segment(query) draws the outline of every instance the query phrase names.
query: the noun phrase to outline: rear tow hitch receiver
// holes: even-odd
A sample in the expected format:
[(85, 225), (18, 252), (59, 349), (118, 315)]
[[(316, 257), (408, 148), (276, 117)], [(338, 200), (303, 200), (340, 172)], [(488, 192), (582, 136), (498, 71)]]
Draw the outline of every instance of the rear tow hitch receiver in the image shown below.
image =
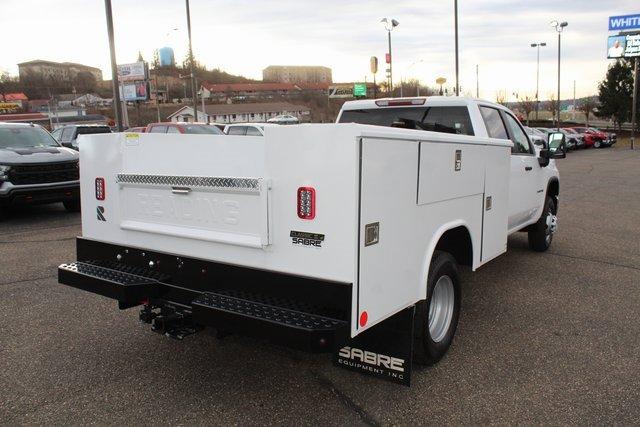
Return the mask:
[(175, 339), (181, 340), (188, 336), (200, 331), (202, 327), (194, 323), (190, 312), (171, 305), (156, 306), (151, 304), (146, 304), (140, 313), (140, 321), (151, 324), (153, 331)]

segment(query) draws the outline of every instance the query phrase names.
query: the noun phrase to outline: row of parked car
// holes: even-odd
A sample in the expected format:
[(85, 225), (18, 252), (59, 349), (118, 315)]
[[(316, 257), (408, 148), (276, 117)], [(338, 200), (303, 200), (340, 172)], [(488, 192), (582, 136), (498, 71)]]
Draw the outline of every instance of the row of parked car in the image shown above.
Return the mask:
[[(190, 123), (184, 122), (161, 122), (157, 123), (152, 123), (144, 127), (135, 127), (127, 129), (126, 132), (139, 133), (187, 134), (219, 134), (257, 136), (263, 136), (265, 126), (278, 126), (272, 123), (260, 123), (222, 124)], [(56, 129), (51, 133), (54, 137), (61, 145), (78, 150), (78, 136), (85, 134), (90, 134), (111, 133), (112, 129), (108, 126), (102, 125), (86, 124), (88, 125), (69, 125)]]
[[(597, 148), (610, 147), (617, 142), (617, 134), (605, 132), (596, 128), (579, 126), (577, 127), (568, 127), (558, 129), (565, 135), (566, 149), (568, 151), (584, 148)], [(553, 132), (557, 132), (557, 128), (549, 128), (539, 127), (537, 128), (525, 127), (525, 129), (534, 143), (538, 145), (543, 145), (543, 142), (548, 140), (548, 135)]]
[[(79, 148), (78, 139), (79, 135), (111, 133), (112, 129), (105, 125), (69, 125), (56, 129), (50, 133), (41, 126), (34, 124), (4, 123), (0, 122), (0, 220), (12, 206), (62, 202), (69, 212), (78, 212), (80, 208), (79, 171)], [(279, 126), (271, 123), (252, 123), (221, 125), (198, 123), (153, 123), (143, 128), (130, 128), (126, 132), (231, 135), (263, 136), (265, 126)]]

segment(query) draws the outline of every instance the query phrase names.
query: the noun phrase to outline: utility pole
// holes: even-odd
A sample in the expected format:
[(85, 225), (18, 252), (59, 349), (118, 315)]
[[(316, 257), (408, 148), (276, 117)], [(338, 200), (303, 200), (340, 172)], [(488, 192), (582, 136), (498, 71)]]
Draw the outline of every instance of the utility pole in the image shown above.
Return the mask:
[(115, 110), (115, 116), (117, 128), (119, 132), (123, 132), (122, 109), (120, 97), (115, 49), (114, 34), (111, 0), (105, 0), (105, 6), (110, 53), (112, 80), (113, 98), (113, 103)]
[(156, 100), (157, 116), (157, 122), (161, 122), (161, 118), (159, 102), (158, 87), (157, 70), (156, 73), (154, 77), (155, 83)]
[(631, 150), (635, 149), (635, 140), (637, 108), (637, 103), (638, 81), (638, 58), (636, 57), (634, 61), (634, 79), (633, 90), (632, 103), (633, 101), (632, 110), (632, 121), (631, 142)]
[(458, 0), (454, 0), (454, 9), (455, 31), (455, 90), (456, 96), (459, 96), (459, 55), (458, 32)]
[(197, 111), (197, 96), (195, 79), (194, 68), (194, 60), (192, 48), (192, 37), (191, 28), (190, 11), (189, 0), (185, 0), (186, 2), (187, 27), (188, 31), (189, 54), (190, 70), (191, 85), (192, 93), (192, 104), (194, 115), (194, 122), (198, 122)]
[(558, 71), (557, 94), (557, 129), (559, 132), (560, 126), (560, 109), (561, 111), (560, 102), (561, 101), (560, 97), (561, 71), (561, 32), (558, 32)]
[(576, 114), (576, 80), (574, 80), (573, 83), (573, 120), (575, 120)]

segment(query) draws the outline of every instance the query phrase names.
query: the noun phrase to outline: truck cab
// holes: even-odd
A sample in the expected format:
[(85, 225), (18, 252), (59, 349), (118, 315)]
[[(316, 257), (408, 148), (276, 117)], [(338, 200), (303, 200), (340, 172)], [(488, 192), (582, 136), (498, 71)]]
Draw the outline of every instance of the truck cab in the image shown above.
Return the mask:
[[(401, 98), (351, 101), (344, 104), (337, 118), (337, 123), (357, 123), (428, 131), (508, 140), (512, 143), (510, 163), (508, 229), (510, 233), (525, 229), (539, 220), (542, 211), (546, 194), (552, 195), (556, 212), (558, 205), (558, 171), (554, 162), (541, 157), (541, 149), (531, 141), (522, 125), (510, 110), (499, 104), (470, 98), (434, 96), (433, 97)], [(556, 224), (558, 220), (554, 217), (549, 220)]]

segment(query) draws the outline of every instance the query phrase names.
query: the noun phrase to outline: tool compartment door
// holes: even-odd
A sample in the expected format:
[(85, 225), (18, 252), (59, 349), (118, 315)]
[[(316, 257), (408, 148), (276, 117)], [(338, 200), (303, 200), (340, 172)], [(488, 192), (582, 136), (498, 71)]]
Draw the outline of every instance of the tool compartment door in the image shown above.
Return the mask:
[(510, 176), (510, 147), (498, 146), (486, 146), (483, 150), (485, 154), (484, 199), (483, 212), (481, 265), (507, 251)]
[(120, 173), (116, 178), (119, 188), (122, 209), (120, 227), (125, 230), (139, 231), (162, 235), (259, 248), (269, 244), (268, 215), (268, 186), (264, 179), (256, 178), (174, 175), (131, 174)]
[[(357, 303), (358, 307), (357, 328), (361, 330), (366, 329), (405, 307), (416, 299), (416, 288), (410, 285), (415, 282), (416, 272), (404, 267), (408, 264), (407, 257), (413, 257), (411, 235), (416, 231), (411, 229), (416, 210), (418, 159), (419, 143), (415, 141), (390, 140), (365, 138), (361, 142), (360, 226), (359, 239), (358, 292)], [(367, 233), (375, 233), (377, 224), (378, 239), (376, 243), (367, 243)]]

